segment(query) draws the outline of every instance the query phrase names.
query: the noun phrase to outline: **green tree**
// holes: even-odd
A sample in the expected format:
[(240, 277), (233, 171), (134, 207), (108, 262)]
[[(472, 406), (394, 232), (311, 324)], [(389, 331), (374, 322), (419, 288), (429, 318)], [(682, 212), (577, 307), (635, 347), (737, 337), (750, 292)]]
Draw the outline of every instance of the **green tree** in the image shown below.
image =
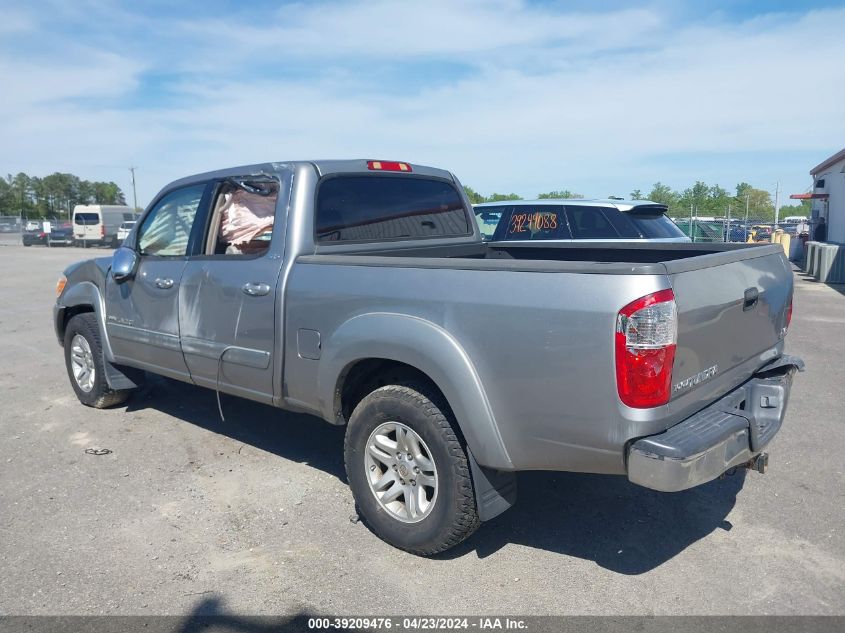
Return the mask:
[(478, 204), (486, 201), (485, 197), (480, 194), (470, 187), (464, 185), (463, 187), (464, 191), (469, 199), (471, 204)]
[(642, 191), (638, 189), (634, 189), (629, 195), (630, 199), (635, 200), (641, 200), (646, 199), (643, 195)]
[(774, 206), (771, 195), (768, 191), (756, 188), (745, 182), (741, 182), (736, 187), (736, 194), (735, 198), (737, 211), (737, 216), (744, 215), (747, 203), (749, 217), (755, 219), (765, 221), (774, 221)]
[(33, 177), (21, 172), (14, 176), (9, 175), (4, 179), (0, 179), (0, 215), (20, 215), (31, 218), (52, 216), (71, 211), (76, 204), (125, 204), (125, 197), (119, 186), (113, 182), (92, 182), (81, 180), (73, 174), (56, 172), (45, 177)]
[(560, 191), (556, 191), (558, 190), (538, 194), (538, 199), (575, 199), (584, 197), (582, 194), (573, 192), (567, 189)]
[(522, 198), (518, 195), (514, 193), (504, 194), (493, 193), (487, 197), (485, 201), (490, 202), (504, 201), (515, 200), (521, 200)]

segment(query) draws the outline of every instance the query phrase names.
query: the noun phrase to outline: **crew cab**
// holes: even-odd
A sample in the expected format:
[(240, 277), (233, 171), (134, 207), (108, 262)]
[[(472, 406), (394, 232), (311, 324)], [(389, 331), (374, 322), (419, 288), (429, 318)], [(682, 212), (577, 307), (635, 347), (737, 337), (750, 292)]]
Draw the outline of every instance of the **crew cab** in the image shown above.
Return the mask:
[(348, 160), (269, 163), (205, 173), (173, 182), (158, 194), (115, 254), (70, 265), (60, 280), (53, 318), (73, 390), (84, 405), (107, 408), (124, 402), (148, 371), (292, 411), (307, 412), (346, 429), (344, 454), (349, 483), (362, 520), (383, 540), (416, 554), (430, 555), (452, 547), (516, 501), (516, 471), (549, 470), (615, 474), (652, 489), (671, 492), (702, 484), (737, 466), (764, 470), (767, 446), (783, 422), (793, 378), (803, 361), (783, 353), (792, 307), (792, 274), (780, 245), (625, 242), (484, 242), (459, 181), (448, 171), (402, 162)]

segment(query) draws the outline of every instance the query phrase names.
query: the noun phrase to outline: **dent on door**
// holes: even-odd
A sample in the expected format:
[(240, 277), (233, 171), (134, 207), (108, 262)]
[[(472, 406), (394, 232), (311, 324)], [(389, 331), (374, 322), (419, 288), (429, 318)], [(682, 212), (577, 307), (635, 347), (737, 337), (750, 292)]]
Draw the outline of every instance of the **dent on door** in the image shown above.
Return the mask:
[(135, 277), (119, 284), (110, 279), (106, 287), (106, 326), (116, 360), (124, 360), (164, 374), (183, 379), (188, 376), (188, 369), (183, 357), (180, 344), (177, 302), (178, 282), (185, 261), (159, 260), (142, 258)]
[(274, 320), (275, 311), (273, 287), (264, 281), (243, 282), (244, 275), (255, 271), (254, 265), (261, 260), (245, 261), (218, 260), (201, 262), (191, 262), (185, 272), (180, 293), (180, 314), (182, 347), (188, 367), (195, 382), (204, 386), (217, 387), (229, 392), (264, 401), (272, 402), (273, 392), (271, 353), (275, 335)]

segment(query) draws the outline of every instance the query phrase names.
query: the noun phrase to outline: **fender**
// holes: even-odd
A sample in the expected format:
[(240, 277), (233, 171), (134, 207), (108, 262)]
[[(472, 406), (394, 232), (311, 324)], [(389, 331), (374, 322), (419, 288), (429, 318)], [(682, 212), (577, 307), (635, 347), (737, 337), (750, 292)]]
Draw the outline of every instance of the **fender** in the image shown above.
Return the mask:
[(92, 306), (96, 316), (103, 350), (105, 374), (108, 385), (113, 389), (125, 389), (137, 387), (141, 379), (141, 373), (131, 368), (122, 368), (114, 364), (114, 358), (105, 324), (105, 309), (102, 295), (98, 287), (92, 281), (82, 281), (74, 283), (67, 288), (61, 298), (61, 304), (56, 304), (56, 331), (62, 341), (64, 331), (63, 321), (65, 309), (81, 305)]
[[(58, 307), (63, 316), (64, 309), (82, 305), (88, 305), (92, 306), (98, 322), (103, 349), (106, 360), (113, 361), (113, 355), (105, 324), (105, 309), (102, 295), (98, 287), (92, 281), (81, 281), (69, 285), (61, 297), (61, 303)], [(59, 327), (57, 322), (57, 332)]]
[(465, 439), (478, 463), (490, 468), (505, 470), (514, 469), (503, 442), (489, 402), (478, 375), (467, 353), (447, 331), (435, 324), (417, 317), (391, 313), (369, 313), (352, 318), (341, 325), (326, 341), (319, 368), (318, 386), (319, 404), (323, 417), (332, 422), (336, 420), (335, 393), (339, 378), (349, 366), (359, 360), (378, 358), (405, 363), (425, 373), (443, 393), (452, 409)]

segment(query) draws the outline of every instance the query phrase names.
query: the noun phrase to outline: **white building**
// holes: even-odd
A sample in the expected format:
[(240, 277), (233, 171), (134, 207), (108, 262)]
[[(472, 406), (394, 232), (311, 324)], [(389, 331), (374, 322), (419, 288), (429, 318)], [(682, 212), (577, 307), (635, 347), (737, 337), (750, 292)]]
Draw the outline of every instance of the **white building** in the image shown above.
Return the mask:
[(813, 179), (812, 210), (813, 227), (819, 217), (825, 217), (828, 225), (828, 232), (827, 241), (845, 244), (845, 148), (822, 162), (809, 171)]

